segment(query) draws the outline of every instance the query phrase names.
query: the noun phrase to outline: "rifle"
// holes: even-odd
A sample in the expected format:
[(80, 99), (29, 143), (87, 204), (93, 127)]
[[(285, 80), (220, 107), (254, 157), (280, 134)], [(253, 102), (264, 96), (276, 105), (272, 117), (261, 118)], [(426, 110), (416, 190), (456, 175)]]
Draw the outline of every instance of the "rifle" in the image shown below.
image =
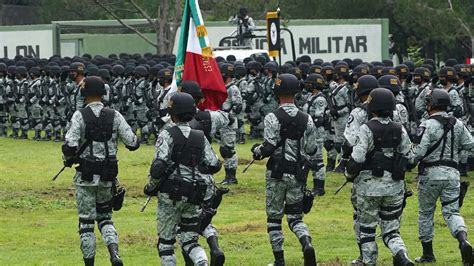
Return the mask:
[(255, 159), (252, 159), (246, 166), (243, 170), (242, 174), (243, 173), (245, 173), (248, 169), (255, 161)]
[(334, 195), (338, 194), (340, 190), (341, 190), (350, 182), (346, 180), (335, 192)]
[(54, 176), (53, 175), (52, 181), (55, 181), (60, 174), (65, 170), (66, 166), (63, 166), (58, 173)]
[[(79, 157), (84, 151), (87, 146), (89, 146), (92, 141), (93, 140), (85, 140), (87, 141), (83, 143), (76, 154), (75, 154), (73, 158), (72, 158), (75, 163), (76, 163)], [(64, 171), (67, 166), (65, 164), (60, 170), (52, 179), (52, 181), (55, 181), (60, 174)]]
[(145, 202), (140, 211), (140, 213), (143, 213), (146, 208), (148, 204), (151, 200), (151, 196), (148, 196)]

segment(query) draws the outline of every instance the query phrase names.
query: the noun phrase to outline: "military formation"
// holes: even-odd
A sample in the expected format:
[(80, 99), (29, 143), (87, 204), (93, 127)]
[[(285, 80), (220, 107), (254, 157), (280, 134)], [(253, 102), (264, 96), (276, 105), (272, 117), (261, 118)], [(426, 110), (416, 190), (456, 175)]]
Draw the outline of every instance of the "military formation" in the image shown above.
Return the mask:
[[(275, 265), (285, 265), (283, 242), (282, 219), (286, 215), (288, 225), (301, 244), (305, 265), (316, 265), (316, 253), (308, 226), (303, 221), (303, 216), (311, 210), (314, 197), (325, 196), (326, 172), (343, 173), (352, 185), (351, 201), (354, 211), (354, 234), (361, 254), (351, 263), (355, 265), (373, 265), (377, 263), (376, 227), (380, 225), (383, 242), (392, 252), (394, 265), (413, 265), (399, 230), (404, 207), (411, 192), (406, 189), (404, 175), (418, 165), (419, 233), (423, 254), (414, 260), (419, 263), (436, 262), (432, 243), (434, 235), (434, 212), (438, 198), (442, 204), (442, 212), (452, 236), (458, 240), (462, 260), (465, 265), (473, 265), (472, 248), (467, 239), (467, 228), (459, 212), (468, 184), (459, 179), (474, 168), (474, 143), (472, 138), (474, 91), (470, 83), (474, 68), (449, 58), (440, 68), (429, 58), (417, 67), (411, 60), (395, 66), (389, 59), (379, 62), (365, 62), (359, 59), (346, 59), (329, 62), (304, 56), (281, 65), (262, 56), (238, 60), (233, 56), (216, 58), (228, 95), (220, 111), (200, 110), (196, 107), (207, 99), (195, 81), (183, 81), (177, 92), (171, 92), (175, 55), (125, 54), (121, 55), (69, 57), (0, 59), (0, 135), (17, 139), (28, 139), (64, 142), (62, 150), (66, 167), (77, 166), (74, 180), (79, 218), (79, 232), (85, 265), (94, 265), (96, 241), (93, 228), (96, 223), (110, 254), (111, 264), (123, 265), (118, 252), (118, 237), (112, 219), (112, 212), (120, 209), (125, 192), (118, 182), (117, 143), (119, 138), (131, 152), (141, 145), (155, 143), (155, 153), (144, 193), (149, 197), (159, 196), (157, 216), (158, 252), (162, 265), (176, 265), (174, 247), (178, 237), (186, 265), (209, 265), (207, 255), (198, 242), (199, 235), (205, 236), (210, 249), (210, 265), (224, 265), (225, 255), (218, 243), (218, 230), (211, 222), (227, 189), (217, 186), (213, 176), (224, 167), (225, 173), (221, 186), (238, 184), (236, 145), (245, 143), (247, 138), (264, 140), (252, 147), (253, 161), (268, 158), (266, 176), (266, 205), (267, 227)], [(222, 163), (210, 145), (214, 141), (218, 142)], [(313, 182), (307, 182), (307, 175), (312, 176)], [(324, 149), (327, 155), (326, 164), (323, 159)], [(245, 124), (250, 130), (246, 136)]]

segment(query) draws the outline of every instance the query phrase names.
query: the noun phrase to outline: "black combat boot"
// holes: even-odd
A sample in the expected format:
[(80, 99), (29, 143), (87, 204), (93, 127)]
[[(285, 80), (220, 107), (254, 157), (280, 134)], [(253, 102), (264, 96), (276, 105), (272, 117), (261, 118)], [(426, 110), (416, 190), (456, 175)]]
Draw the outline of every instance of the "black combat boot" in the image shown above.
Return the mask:
[(363, 258), (362, 251), (362, 247), (360, 243), (356, 243), (358, 244), (360, 254), (359, 257), (351, 262), (352, 265), (363, 265)]
[(148, 138), (147, 134), (141, 134), (141, 138), (140, 142), (141, 144), (145, 144), (148, 145)]
[(436, 262), (436, 259), (433, 252), (432, 241), (428, 242), (422, 242), (423, 254), (421, 257), (417, 257), (415, 260), (416, 263), (432, 263)]
[(35, 130), (35, 134), (34, 135), (33, 140), (39, 141), (41, 138), (40, 133), (41, 135), (41, 131), (39, 130)]
[(236, 169), (226, 168), (225, 169), (226, 174), (225, 179), (220, 183), (223, 185), (227, 185), (238, 184), (238, 182), (236, 176)]
[(464, 231), (460, 231), (456, 236), (456, 237), (459, 242), (459, 248), (461, 252), (463, 265), (473, 265), (474, 261), (472, 259), (472, 253), (473, 249), (471, 245), (467, 240), (467, 233)]
[(473, 171), (474, 169), (474, 157), (468, 157), (467, 166), (467, 171)]
[(285, 266), (284, 253), (284, 251), (275, 251), (273, 252), (274, 258), (275, 260), (273, 265), (276, 266)]
[(123, 263), (119, 255), (118, 249), (118, 245), (114, 243), (108, 245), (109, 255), (110, 253), (110, 259), (112, 266), (123, 266)]
[(328, 158), (327, 162), (326, 169), (327, 172), (331, 172), (334, 171), (335, 165), (335, 160), (331, 159)]
[(324, 190), (325, 185), (325, 181), (323, 180), (313, 179), (314, 185), (313, 191), (312, 192), (314, 196), (323, 196), (325, 193), (325, 188)]
[(302, 246), (303, 256), (304, 254), (304, 266), (316, 266), (316, 257), (314, 248), (311, 243), (311, 237), (309, 236), (304, 236), (299, 239), (299, 240)]
[(225, 260), (225, 256), (223, 251), (220, 249), (217, 236), (209, 236), (211, 237), (207, 238), (207, 242), (209, 246), (210, 250), (211, 260), (210, 266), (220, 266), (224, 265)]
[(459, 173), (460, 171), (460, 176), (466, 177), (468, 176), (467, 171), (467, 163), (460, 163), (458, 167)]
[(58, 130), (57, 131), (56, 130), (54, 134), (55, 136), (54, 141), (57, 142), (61, 142), (61, 132), (62, 131)]
[(400, 250), (393, 258), (393, 265), (396, 266), (414, 266), (415, 264), (409, 259), (405, 250)]
[(8, 137), (13, 138), (15, 139), (18, 138), (19, 129), (13, 128), (12, 130), (12, 134)]
[(244, 133), (240, 133), (239, 139), (238, 143), (241, 144), (245, 144), (246, 142), (246, 136), (245, 138), (246, 134)]
[(185, 266), (194, 266), (194, 263), (187, 253), (183, 250), (182, 249), (182, 254), (185, 262)]
[(28, 130), (22, 129), (21, 133), (21, 137), (19, 138), (24, 139), (28, 139)]
[(50, 130), (46, 130), (45, 132), (45, 136), (41, 139), (45, 141), (50, 141), (51, 139), (51, 132)]
[(344, 173), (346, 164), (347, 164), (348, 160), (346, 159), (341, 159), (338, 165), (334, 170), (334, 172), (339, 173)]
[(83, 258), (84, 261), (84, 265), (87, 266), (94, 266), (94, 257), (90, 258)]

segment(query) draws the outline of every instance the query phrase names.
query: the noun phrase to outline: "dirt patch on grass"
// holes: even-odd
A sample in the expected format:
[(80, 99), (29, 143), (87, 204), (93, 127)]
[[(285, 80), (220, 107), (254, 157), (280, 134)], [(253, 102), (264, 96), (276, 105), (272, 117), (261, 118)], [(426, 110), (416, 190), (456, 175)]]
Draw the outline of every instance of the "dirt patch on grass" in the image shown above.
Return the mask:
[(219, 230), (223, 233), (230, 233), (249, 232), (261, 232), (262, 230), (266, 230), (266, 224), (262, 223), (245, 223), (247, 224), (232, 225), (228, 225), (220, 226)]

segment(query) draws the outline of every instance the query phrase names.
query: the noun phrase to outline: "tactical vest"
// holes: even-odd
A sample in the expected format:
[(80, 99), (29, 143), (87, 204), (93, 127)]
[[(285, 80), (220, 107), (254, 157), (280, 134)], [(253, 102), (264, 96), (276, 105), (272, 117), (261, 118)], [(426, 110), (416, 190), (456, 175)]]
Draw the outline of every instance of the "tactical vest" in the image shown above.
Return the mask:
[[(115, 155), (110, 155), (109, 152), (108, 141), (112, 138), (115, 113), (114, 109), (104, 108), (101, 109), (99, 117), (96, 117), (90, 106), (79, 110), (85, 124), (85, 137), (86, 141), (81, 148), (77, 156), (81, 154), (84, 149), (83, 147), (89, 146), (89, 154), (84, 158), (79, 158), (79, 166), (75, 169), (82, 173), (81, 179), (89, 182), (93, 180), (93, 175), (100, 175), (101, 180), (106, 181), (111, 181), (115, 179), (118, 173), (118, 162)], [(104, 160), (100, 160), (93, 154), (93, 142), (100, 142), (104, 144), (105, 156)]]
[[(313, 103), (319, 98), (322, 97), (326, 99), (327, 102), (327, 98), (321, 93), (320, 93), (315, 97), (314, 97), (309, 101), (307, 103), (308, 105), (307, 114), (311, 116), (316, 127), (326, 126), (330, 123), (329, 118), (330, 117), (326, 116), (323, 112), (323, 116), (319, 118), (312, 117), (310, 114)], [(326, 106), (325, 111), (328, 109), (328, 106)]]
[(212, 123), (211, 116), (209, 111), (201, 111), (199, 110), (192, 120), (189, 123), (189, 124), (191, 128), (196, 130), (200, 130), (204, 132), (204, 134), (210, 143), (212, 140), (211, 133)]
[[(173, 147), (171, 153), (171, 159), (174, 163), (172, 170), (176, 169), (177, 174), (172, 174), (166, 179), (165, 179), (160, 187), (160, 192), (168, 194), (170, 199), (174, 201), (174, 202), (183, 200), (183, 196), (187, 197), (187, 202), (195, 205), (199, 205), (203, 202), (207, 189), (207, 185), (204, 180), (196, 180), (195, 175), (196, 167), (201, 163), (203, 159), (202, 155), (205, 147), (204, 136), (205, 138), (203, 131), (191, 129), (189, 136), (186, 138), (181, 131), (178, 126), (167, 129), (167, 130), (173, 140)], [(181, 173), (181, 165), (182, 165), (192, 168), (192, 180), (184, 179)]]
[[(384, 176), (384, 171), (387, 171), (391, 173), (394, 180), (400, 180), (404, 179), (407, 161), (402, 155), (397, 152), (397, 149), (401, 143), (402, 129), (402, 125), (394, 122), (390, 122), (387, 124), (383, 124), (376, 120), (371, 120), (366, 123), (373, 135), (374, 149), (367, 154), (366, 161), (363, 168), (365, 170), (371, 170), (373, 176), (380, 177)], [(385, 156), (383, 150), (387, 148), (392, 148), (393, 150), (394, 157), (392, 158)]]
[[(306, 179), (308, 172), (305, 166), (306, 164), (301, 160), (300, 151), (300, 141), (303, 137), (306, 130), (309, 115), (299, 111), (295, 117), (292, 117), (281, 107), (273, 113), (278, 119), (280, 126), (280, 133), (281, 141), (276, 145), (275, 149), (281, 146), (282, 148), (280, 154), (271, 156), (267, 164), (267, 168), (272, 170), (271, 178), (280, 179), (286, 174), (294, 175), (299, 180)], [(296, 162), (285, 160), (286, 139), (297, 140)]]

